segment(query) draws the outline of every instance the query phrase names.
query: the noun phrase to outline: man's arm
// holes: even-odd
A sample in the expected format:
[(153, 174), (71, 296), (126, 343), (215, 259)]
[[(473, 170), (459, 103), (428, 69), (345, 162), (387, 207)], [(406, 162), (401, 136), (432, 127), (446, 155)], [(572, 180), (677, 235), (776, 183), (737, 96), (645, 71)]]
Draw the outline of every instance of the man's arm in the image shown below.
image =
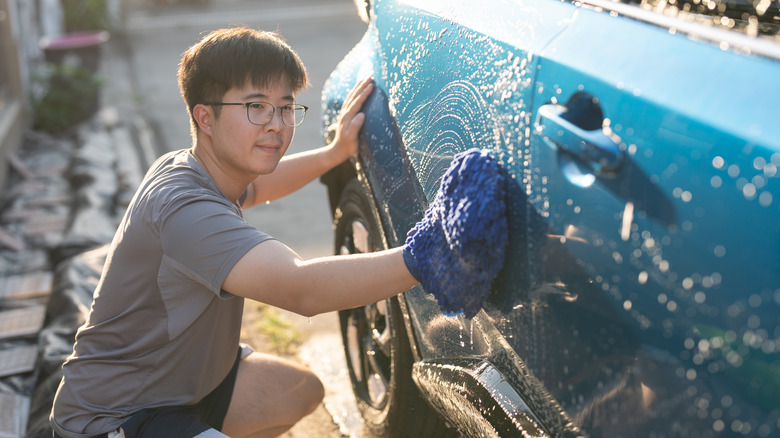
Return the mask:
[(304, 261), (288, 247), (276, 240), (269, 240), (255, 246), (237, 262), (221, 287), (227, 292), (281, 308), (306, 316), (367, 305), (398, 294), (418, 283), (409, 272), (403, 260), (402, 249), (398, 248), (371, 253), (325, 257)]
[(372, 78), (366, 78), (356, 85), (346, 98), (338, 119), (338, 126), (335, 137), (332, 143), (320, 148), (284, 157), (272, 173), (258, 177), (249, 187), (247, 197), (242, 206), (245, 210), (252, 206), (281, 198), (296, 191), (334, 167), (357, 154), (358, 144), (358, 135), (366, 116), (359, 111), (373, 89), (373, 82)]
[(350, 157), (335, 152), (333, 145), (323, 147), (287, 156), (282, 159), (272, 173), (257, 177), (248, 188), (247, 198), (242, 205), (243, 210), (255, 205), (276, 200), (296, 191)]

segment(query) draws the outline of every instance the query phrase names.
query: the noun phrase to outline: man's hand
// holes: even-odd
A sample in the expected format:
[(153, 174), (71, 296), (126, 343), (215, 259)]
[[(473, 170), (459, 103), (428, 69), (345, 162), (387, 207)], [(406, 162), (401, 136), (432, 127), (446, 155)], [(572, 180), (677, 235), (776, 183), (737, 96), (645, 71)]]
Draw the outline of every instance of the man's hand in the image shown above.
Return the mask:
[(350, 92), (344, 102), (337, 121), (336, 135), (330, 146), (339, 163), (358, 154), (358, 135), (365, 119), (365, 114), (360, 111), (368, 96), (370, 96), (374, 86), (373, 78), (369, 77), (359, 82)]

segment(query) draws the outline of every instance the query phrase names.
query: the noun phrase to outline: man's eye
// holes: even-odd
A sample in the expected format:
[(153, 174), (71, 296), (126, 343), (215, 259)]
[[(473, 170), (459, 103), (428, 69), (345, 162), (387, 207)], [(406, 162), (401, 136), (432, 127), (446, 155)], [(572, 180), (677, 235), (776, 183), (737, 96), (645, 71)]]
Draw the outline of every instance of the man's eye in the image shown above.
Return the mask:
[(261, 111), (265, 109), (265, 105), (261, 103), (251, 103), (250, 105), (249, 103), (249, 108), (254, 111)]

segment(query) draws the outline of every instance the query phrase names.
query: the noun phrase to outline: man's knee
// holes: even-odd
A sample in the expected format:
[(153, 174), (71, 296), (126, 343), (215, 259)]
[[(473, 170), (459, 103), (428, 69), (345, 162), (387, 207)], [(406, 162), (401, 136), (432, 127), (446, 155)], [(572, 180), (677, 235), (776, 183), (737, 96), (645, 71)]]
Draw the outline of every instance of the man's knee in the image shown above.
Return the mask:
[(316, 409), (324, 398), (324, 387), (319, 378), (309, 369), (296, 363), (276, 357), (254, 353), (249, 358), (242, 360), (228, 414), (231, 419), (247, 419), (261, 423), (280, 421), (289, 424), (296, 422)]
[(222, 431), (229, 436), (245, 436), (262, 431), (276, 431), (277, 435), (291, 427), (300, 420), (314, 411), (324, 398), (324, 390), (322, 382), (311, 370), (296, 363), (268, 355), (254, 353), (241, 363), (233, 395)]
[(304, 392), (304, 398), (301, 399), (306, 401), (304, 408), (304, 412), (302, 413), (301, 418), (313, 412), (317, 408), (324, 398), (324, 386), (318, 376), (309, 370), (307, 373), (307, 379), (304, 385), (305, 389), (301, 392)]

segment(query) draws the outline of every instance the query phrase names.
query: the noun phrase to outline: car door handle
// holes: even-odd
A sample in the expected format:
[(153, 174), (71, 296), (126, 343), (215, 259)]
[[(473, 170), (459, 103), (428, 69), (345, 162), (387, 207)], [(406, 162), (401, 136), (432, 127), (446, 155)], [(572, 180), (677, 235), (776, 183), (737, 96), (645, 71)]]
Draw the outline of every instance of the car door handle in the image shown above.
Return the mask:
[(624, 154), (617, 143), (600, 129), (594, 130), (586, 130), (579, 127), (564, 118), (563, 114), (567, 111), (566, 107), (555, 104), (548, 104), (542, 106), (539, 110), (537, 118), (536, 128), (543, 137), (545, 142), (553, 148), (563, 150), (578, 158), (580, 162), (588, 167), (595, 175), (613, 175), (619, 172), (623, 164)]

